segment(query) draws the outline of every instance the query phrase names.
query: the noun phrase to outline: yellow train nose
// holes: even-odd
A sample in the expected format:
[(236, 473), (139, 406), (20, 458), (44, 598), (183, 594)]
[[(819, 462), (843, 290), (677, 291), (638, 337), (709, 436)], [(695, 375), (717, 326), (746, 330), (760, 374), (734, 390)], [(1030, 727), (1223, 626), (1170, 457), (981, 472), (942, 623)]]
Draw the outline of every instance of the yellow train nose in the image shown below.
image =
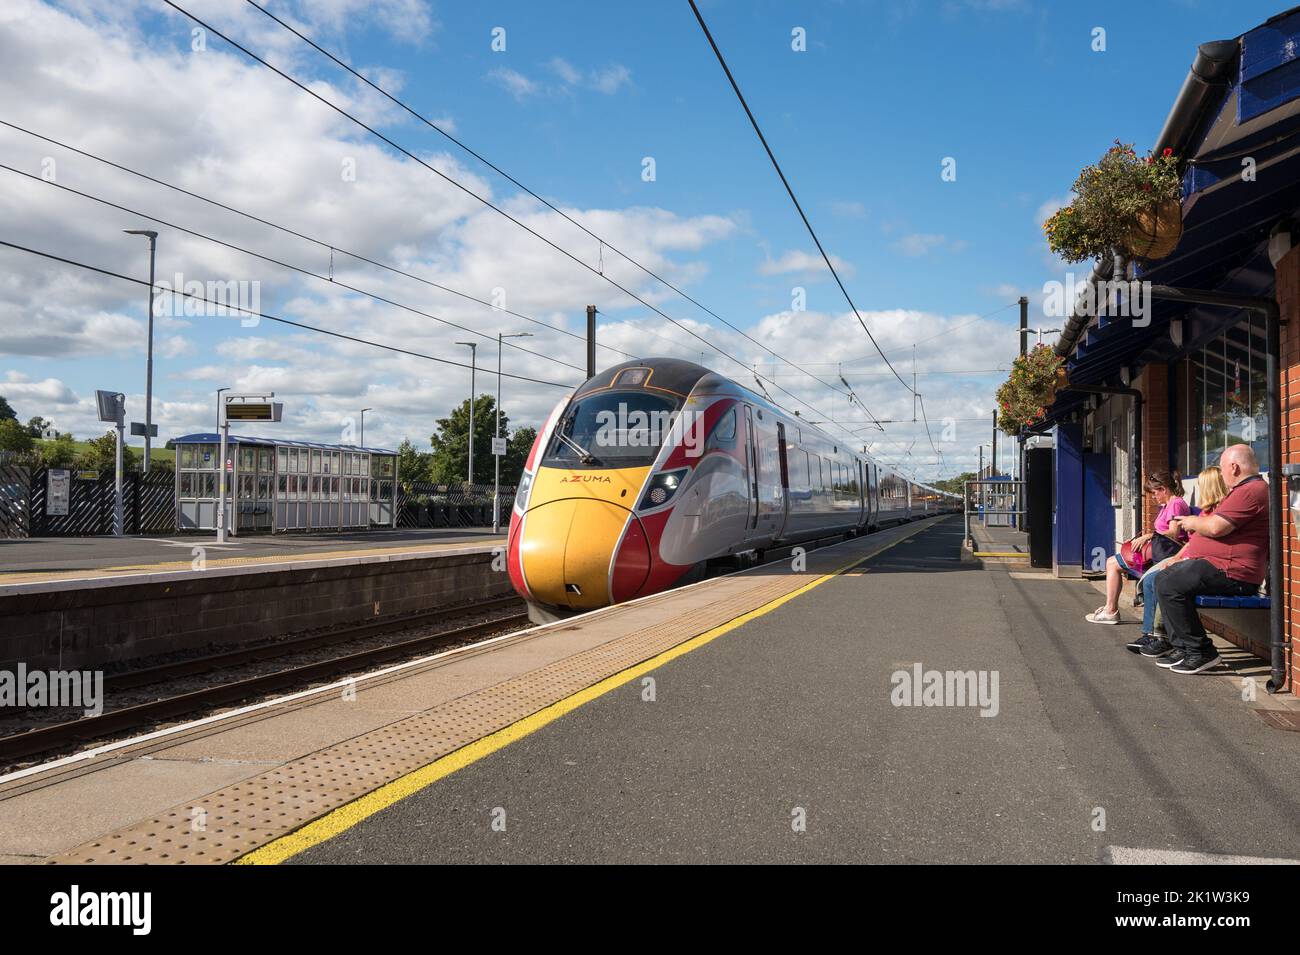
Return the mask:
[(626, 508), (606, 501), (570, 498), (553, 501), (530, 509), (527, 514), (520, 549), (524, 574), (530, 591), (537, 600), (553, 606), (577, 609), (593, 609), (611, 604), (610, 581), (611, 561), (631, 514)]

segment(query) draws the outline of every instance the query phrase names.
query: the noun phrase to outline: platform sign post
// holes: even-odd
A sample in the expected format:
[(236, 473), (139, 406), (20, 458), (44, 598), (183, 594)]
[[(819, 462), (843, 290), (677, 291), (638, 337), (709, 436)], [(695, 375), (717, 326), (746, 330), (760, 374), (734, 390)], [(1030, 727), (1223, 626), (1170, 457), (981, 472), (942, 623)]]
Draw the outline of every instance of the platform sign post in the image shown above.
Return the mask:
[(124, 536), (123, 483), (123, 467), (125, 415), (125, 394), (102, 390), (96, 390), (97, 409), (100, 421), (113, 424), (115, 428), (115, 488), (113, 518), (113, 535), (119, 537)]
[[(226, 508), (227, 502), (227, 474), (233, 471), (232, 462), (228, 460), (229, 446), (229, 423), (231, 419), (250, 422), (278, 422), (282, 420), (283, 404), (271, 401), (275, 393), (263, 395), (225, 395), (222, 406), (220, 444), (218, 463), (218, 502), (216, 516), (216, 544), (226, 543), (228, 524)], [(237, 537), (237, 528), (233, 531)]]

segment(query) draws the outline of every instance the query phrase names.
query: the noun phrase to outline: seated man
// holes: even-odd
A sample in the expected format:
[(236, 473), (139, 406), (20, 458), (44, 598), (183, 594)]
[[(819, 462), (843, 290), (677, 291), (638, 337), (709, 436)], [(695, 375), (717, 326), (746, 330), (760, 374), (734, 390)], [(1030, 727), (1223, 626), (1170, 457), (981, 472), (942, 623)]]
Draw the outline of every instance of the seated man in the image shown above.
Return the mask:
[(1249, 445), (1241, 444), (1228, 447), (1219, 458), (1222, 476), (1230, 491), (1211, 515), (1175, 518), (1182, 529), (1193, 533), (1190, 541), (1180, 555), (1182, 559), (1162, 571), (1155, 585), (1161, 612), (1172, 641), (1157, 641), (1141, 650), (1143, 656), (1157, 657), (1157, 664), (1176, 673), (1197, 674), (1218, 666), (1221, 661), (1196, 612), (1195, 599), (1199, 594), (1239, 596), (1254, 594), (1266, 576), (1268, 562), (1270, 489), (1259, 473), (1258, 460)]

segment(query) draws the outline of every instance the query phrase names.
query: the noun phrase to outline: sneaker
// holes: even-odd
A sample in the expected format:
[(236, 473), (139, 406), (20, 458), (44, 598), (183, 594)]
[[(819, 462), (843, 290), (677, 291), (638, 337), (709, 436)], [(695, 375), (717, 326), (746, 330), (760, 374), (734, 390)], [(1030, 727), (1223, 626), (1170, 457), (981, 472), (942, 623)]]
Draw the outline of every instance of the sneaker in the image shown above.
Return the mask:
[(1198, 674), (1213, 669), (1223, 663), (1219, 655), (1215, 654), (1211, 656), (1184, 656), (1182, 660), (1169, 668), (1171, 672), (1183, 674)]
[(1175, 648), (1160, 656), (1156, 661), (1157, 666), (1168, 669), (1180, 664), (1185, 659), (1185, 655), (1184, 651)]
[(1120, 619), (1118, 611), (1112, 613), (1108, 613), (1103, 605), (1093, 612), (1085, 616), (1086, 620), (1091, 623), (1113, 625), (1118, 624)]
[(1155, 635), (1148, 633), (1144, 633), (1138, 638), (1130, 642), (1125, 645), (1127, 649), (1134, 653), (1141, 653), (1143, 649), (1156, 641)]
[(1138, 651), (1143, 657), (1160, 657), (1174, 649), (1172, 645), (1168, 641), (1158, 638), (1153, 638), (1151, 642)]

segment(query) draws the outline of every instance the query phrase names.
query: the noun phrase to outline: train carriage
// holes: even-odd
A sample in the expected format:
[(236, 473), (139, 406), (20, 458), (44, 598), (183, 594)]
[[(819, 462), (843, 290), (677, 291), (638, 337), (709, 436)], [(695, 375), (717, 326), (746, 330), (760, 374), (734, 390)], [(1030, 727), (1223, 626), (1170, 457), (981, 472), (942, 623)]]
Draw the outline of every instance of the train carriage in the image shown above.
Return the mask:
[(558, 403), (540, 432), (526, 462), (511, 517), (508, 541), (508, 565), (512, 583), (528, 603), (534, 620), (548, 620), (658, 592), (697, 576), (710, 562), (738, 555), (759, 557), (765, 550), (829, 536), (856, 534), (934, 512), (960, 499), (913, 483), (726, 377), (685, 360), (659, 358), (619, 364), (595, 376)]

